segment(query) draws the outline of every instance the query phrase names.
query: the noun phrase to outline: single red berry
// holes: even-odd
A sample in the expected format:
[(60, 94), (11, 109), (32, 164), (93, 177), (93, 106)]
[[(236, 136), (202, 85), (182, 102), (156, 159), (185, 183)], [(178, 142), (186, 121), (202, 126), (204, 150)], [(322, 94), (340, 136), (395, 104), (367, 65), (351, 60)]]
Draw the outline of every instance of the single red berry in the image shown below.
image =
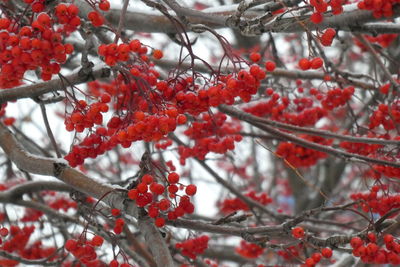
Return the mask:
[(311, 65), (311, 63), (307, 58), (304, 58), (300, 59), (300, 60), (298, 64), (300, 68), (300, 69), (305, 70), (306, 70), (310, 69)]
[(326, 258), (331, 258), (333, 253), (332, 250), (333, 249), (327, 248), (323, 248), (321, 251), (322, 256)]
[(389, 234), (385, 234), (383, 238), (385, 243), (388, 244), (388, 243), (392, 243), (394, 240), (394, 239), (393, 235)]
[(317, 12), (315, 13), (313, 13), (310, 17), (310, 19), (313, 23), (318, 24), (322, 22), (323, 20), (323, 15), (321, 13)]
[(149, 185), (150, 184), (154, 181), (154, 180), (153, 176), (149, 174), (145, 174), (144, 176), (143, 174), (142, 181), (142, 182)]
[(250, 54), (250, 60), (254, 62), (255, 63), (257, 62), (261, 59), (261, 55), (258, 53), (254, 52)]
[(187, 195), (192, 196), (196, 194), (197, 190), (197, 189), (196, 185), (191, 184), (187, 186), (185, 191)]
[(3, 237), (7, 236), (9, 232), (9, 230), (7, 228), (3, 227), (0, 229), (0, 235)]
[(315, 263), (317, 263), (321, 260), (322, 256), (321, 253), (313, 253), (312, 256), (311, 256)]
[(128, 198), (133, 199), (131, 200), (135, 200), (137, 197), (139, 193), (137, 189), (132, 189), (128, 191)]
[(275, 62), (271, 61), (267, 61), (265, 64), (265, 67), (267, 71), (271, 72), (275, 70), (276, 66)]
[(311, 68), (313, 69), (317, 69), (323, 66), (323, 60), (319, 57), (312, 59), (311, 64)]
[(109, 267), (118, 267), (119, 265), (119, 264), (118, 260), (115, 259), (113, 260), (109, 263)]
[(103, 11), (108, 11), (110, 8), (110, 3), (106, 0), (101, 0), (101, 2), (99, 4), (99, 9), (101, 9)]
[(116, 208), (112, 208), (114, 209), (111, 209), (111, 212), (112, 216), (116, 217), (120, 215), (121, 213), (122, 212), (118, 209)]
[(180, 113), (177, 117), (177, 124), (181, 125), (186, 123), (187, 121), (187, 117), (185, 115), (181, 114)]
[(157, 227), (163, 227), (165, 224), (165, 219), (161, 217), (158, 218), (154, 221), (156, 222), (154, 222)]
[(168, 182), (172, 184), (175, 184), (179, 182), (179, 178), (180, 178), (179, 174), (175, 173), (176, 172), (171, 172), (168, 176)]
[(104, 239), (100, 236), (96, 235), (92, 238), (91, 244), (92, 243), (93, 246), (100, 247), (103, 243)]
[(161, 50), (157, 49), (156, 48), (153, 52), (153, 57), (158, 60), (162, 58), (163, 56), (163, 52)]
[(292, 236), (298, 239), (300, 239), (304, 237), (305, 236), (305, 232), (303, 228), (301, 227), (296, 227), (292, 229)]
[(354, 249), (359, 247), (363, 245), (364, 242), (363, 241), (360, 237), (353, 237), (350, 242), (351, 247)]

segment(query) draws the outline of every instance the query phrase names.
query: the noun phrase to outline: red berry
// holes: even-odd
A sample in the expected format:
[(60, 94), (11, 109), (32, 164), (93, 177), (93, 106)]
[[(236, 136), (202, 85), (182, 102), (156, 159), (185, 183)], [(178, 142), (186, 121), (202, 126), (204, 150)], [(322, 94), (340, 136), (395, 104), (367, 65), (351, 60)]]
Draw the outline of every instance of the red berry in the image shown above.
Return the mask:
[(162, 58), (163, 56), (163, 52), (161, 50), (155, 49), (153, 52), (153, 57), (158, 60)]
[(323, 17), (321, 13), (317, 12), (315, 13), (313, 13), (310, 18), (310, 19), (313, 23), (318, 24), (322, 22), (323, 21)]
[(102, 245), (104, 240), (101, 236), (95, 235), (92, 239), (91, 243), (93, 244), (91, 245), (98, 247)]
[(350, 242), (351, 247), (354, 248), (354, 249), (359, 247), (363, 245), (363, 240), (359, 237), (353, 237)]
[(261, 55), (258, 53), (254, 52), (250, 54), (250, 60), (254, 62), (255, 63), (257, 62), (261, 59)]
[(157, 227), (163, 227), (165, 224), (165, 219), (161, 217), (158, 218), (154, 221), (156, 222), (154, 222)]
[(271, 72), (275, 70), (276, 66), (275, 62), (271, 61), (267, 61), (265, 64), (265, 67), (267, 71)]
[(317, 57), (318, 58), (314, 58), (311, 62), (311, 68), (313, 69), (317, 69), (321, 67), (322, 67), (323, 63), (323, 60), (321, 58)]
[(323, 248), (321, 252), (322, 256), (326, 258), (331, 258), (333, 253), (332, 250), (333, 249), (327, 248)]
[(168, 182), (172, 184), (175, 184), (179, 182), (179, 178), (180, 178), (179, 174), (175, 173), (176, 172), (171, 172), (168, 176)]
[(305, 236), (305, 232), (303, 228), (301, 227), (296, 227), (292, 229), (292, 236), (298, 239), (300, 239), (304, 237)]
[(187, 195), (191, 196), (195, 195), (197, 191), (197, 187), (195, 185), (191, 184), (187, 186), (185, 191)]
[(99, 9), (101, 9), (103, 11), (108, 11), (110, 8), (110, 3), (106, 0), (101, 0), (101, 2), (99, 4)]
[(298, 64), (299, 66), (302, 70), (306, 70), (310, 69), (311, 65), (311, 62), (306, 58), (302, 58), (302, 60), (301, 58)]
[(149, 174), (145, 174), (142, 178), (142, 182), (148, 185), (152, 183), (154, 180), (153, 176)]

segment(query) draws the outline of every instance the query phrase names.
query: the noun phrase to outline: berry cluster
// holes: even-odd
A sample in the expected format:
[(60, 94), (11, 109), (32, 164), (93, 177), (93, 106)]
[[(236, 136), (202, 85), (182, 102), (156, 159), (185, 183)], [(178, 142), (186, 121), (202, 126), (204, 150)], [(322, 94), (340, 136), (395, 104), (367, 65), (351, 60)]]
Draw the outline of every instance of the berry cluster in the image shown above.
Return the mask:
[[(363, 35), (369, 42), (378, 44), (384, 48), (386, 48), (390, 46), (396, 39), (398, 36), (398, 34), (380, 34), (376, 36), (367, 35)], [(364, 52), (368, 50), (367, 49), (364, 44), (361, 43), (358, 39), (354, 39), (355, 44)]]
[(336, 35), (336, 31), (335, 30), (331, 28), (327, 28), (323, 34), (319, 36), (320, 43), (324, 46), (331, 46), (333, 40)]
[(301, 70), (309, 70), (310, 68), (313, 69), (318, 69), (322, 67), (323, 65), (323, 60), (319, 57), (318, 57), (311, 59), (303, 58), (299, 60), (298, 65), (299, 66)]
[[(71, 151), (65, 158), (74, 167), (82, 164), (86, 158), (94, 158), (119, 145), (127, 148), (133, 142), (142, 140), (156, 142), (166, 137), (168, 133), (175, 131), (176, 127), (187, 122), (186, 113), (196, 116), (209, 110), (210, 107), (217, 106), (221, 104), (233, 104), (236, 97), (240, 97), (243, 101), (249, 101), (252, 95), (256, 93), (261, 80), (265, 78), (265, 72), (257, 65), (253, 65), (247, 70), (241, 70), (235, 75), (219, 76), (217, 81), (211, 82), (211, 86), (207, 85), (202, 88), (194, 84), (193, 76), (176, 78), (162, 81), (158, 80), (159, 75), (146, 55), (148, 49), (137, 40), (133, 40), (127, 44), (118, 44), (101, 45), (98, 51), (108, 65), (113, 66), (119, 61), (127, 73), (121, 72), (115, 80), (109, 84), (101, 83), (96, 81), (89, 83), (89, 91), (92, 95), (102, 99), (89, 105), (85, 101), (73, 99), (74, 110), (67, 116), (65, 121), (67, 129), (81, 132), (87, 129), (93, 132), (80, 143), (74, 146)], [(211, 127), (213, 120), (209, 117), (203, 125), (208, 133), (194, 140), (196, 144), (194, 148), (179, 148), (182, 158), (180, 163), (184, 164), (186, 158), (192, 155), (203, 159), (208, 152), (222, 153), (234, 149), (234, 141), (239, 141), (243, 138), (235, 133), (240, 129), (230, 129), (232, 123), (223, 123), (224, 127), (217, 131), (215, 126)], [(102, 126), (102, 112), (106, 112), (110, 109), (115, 110), (117, 115), (113, 116), (108, 122), (106, 127)], [(162, 52), (154, 49), (153, 56), (156, 60), (162, 57)], [(106, 105), (113, 99), (113, 104)], [(230, 136), (220, 138), (226, 134)], [(204, 127), (200, 124), (195, 127)], [(131, 59), (128, 64), (127, 59)]]
[[(160, 183), (157, 182), (156, 177), (146, 173), (141, 179), (141, 182), (136, 187), (128, 192), (128, 198), (135, 201), (137, 206), (147, 208), (147, 212), (150, 217), (155, 219), (155, 224), (157, 227), (161, 227), (165, 225), (165, 220), (162, 216), (166, 213), (169, 220), (174, 220), (186, 214), (190, 214), (194, 212), (194, 205), (190, 202), (190, 197), (195, 195), (197, 191), (197, 187), (192, 184), (185, 186), (179, 183), (180, 175), (174, 172), (170, 172), (164, 182), (168, 185), (166, 187)], [(157, 199), (164, 193), (168, 194), (168, 198)], [(178, 191), (183, 190), (183, 188), (186, 195), (178, 196)], [(179, 196), (179, 201), (177, 199)], [(179, 204), (174, 204), (179, 202)]]
[(59, 32), (62, 32), (68, 35), (76, 30), (81, 25), (81, 21), (79, 17), (78, 16), (79, 10), (77, 6), (73, 4), (65, 5), (67, 4), (59, 3), (55, 8), (55, 13), (54, 13), (57, 20), (60, 25)]
[(309, 257), (305, 259), (304, 264), (300, 265), (300, 267), (313, 267), (321, 261), (323, 257), (328, 259), (332, 257), (333, 254), (332, 249), (328, 248), (324, 248), (320, 251), (322, 252), (316, 252), (314, 253)]
[(10, 88), (20, 85), (26, 71), (40, 69), (42, 80), (50, 80), (53, 74), (58, 74), (60, 70), (60, 65), (66, 61), (67, 55), (73, 53), (73, 46), (70, 44), (62, 44), (62, 35), (53, 28), (53, 23), (50, 17), (47, 13), (39, 13), (29, 26), (16, 27), (16, 22), (7, 18), (2, 18), (0, 22), (0, 38), (1, 42), (0, 47), (0, 64), (1, 68), (0, 77), (0, 88)]
[[(374, 185), (369, 192), (365, 193), (359, 193), (351, 194), (350, 198), (356, 201), (361, 199), (362, 203), (356, 206), (361, 208), (364, 212), (368, 213), (370, 212), (374, 213), (378, 213), (382, 216), (392, 210), (400, 207), (400, 194), (389, 194), (387, 191), (388, 186), (384, 185)], [(380, 194), (379, 191), (383, 191)]]
[(383, 240), (385, 244), (385, 248), (381, 247), (377, 244), (377, 236), (373, 233), (368, 233), (366, 241), (359, 237), (353, 237), (350, 242), (350, 244), (353, 250), (352, 252), (355, 257), (360, 257), (364, 263), (375, 264), (391, 264), (395, 265), (400, 264), (400, 244), (391, 234), (387, 234), (383, 236)]
[(381, 125), (383, 126), (386, 131), (389, 131), (395, 129), (395, 125), (399, 123), (400, 123), (400, 100), (396, 100), (391, 103), (391, 105), (383, 104), (379, 104), (378, 109), (371, 115), (370, 119), (369, 128), (373, 129)]
[(237, 253), (243, 257), (245, 258), (252, 259), (258, 258), (258, 257), (264, 253), (265, 249), (258, 245), (253, 243), (249, 243), (241, 239), (240, 246), (235, 248), (236, 253)]
[(97, 258), (97, 254), (95, 250), (97, 247), (101, 247), (104, 241), (104, 240), (101, 236), (95, 235), (90, 241), (82, 238), (78, 240), (72, 239), (67, 240), (65, 244), (65, 249), (73, 255), (80, 262), (86, 266), (97, 266), (102, 262)]
[[(266, 102), (260, 102), (254, 105), (247, 107), (243, 109), (244, 111), (254, 115), (262, 117), (268, 115), (274, 120), (289, 123), (294, 125), (303, 126), (314, 126), (316, 122), (323, 117), (327, 115), (326, 110), (318, 106), (313, 106), (313, 100), (309, 97), (299, 98), (295, 98), (292, 102), (294, 106), (290, 106), (291, 100), (287, 97), (281, 97), (279, 93), (274, 92), (273, 88), (268, 88), (266, 91), (267, 96), (268, 95), (272, 97)], [(293, 107), (293, 111), (289, 110)]]
[(337, 107), (345, 105), (351, 98), (354, 93), (355, 88), (351, 86), (344, 89), (336, 88), (328, 91), (321, 103), (324, 109), (331, 110)]
[(284, 259), (288, 261), (293, 260), (291, 259), (298, 258), (300, 255), (300, 251), (303, 247), (303, 243), (299, 243), (298, 245), (294, 246), (290, 246), (285, 249), (286, 250), (280, 250), (276, 253)]
[[(362, 143), (344, 141), (340, 143), (340, 147), (351, 153), (354, 153), (362, 155), (375, 155), (376, 152), (381, 148), (383, 148), (383, 145)], [(376, 135), (372, 133), (368, 133), (366, 137), (373, 138), (381, 138), (386, 139), (387, 135), (381, 136), (376, 136)]]
[(326, 12), (328, 9), (328, 5), (329, 7), (330, 5), (332, 14), (337, 15), (342, 13), (343, 11), (343, 1), (341, 0), (333, 0), (325, 2), (324, 0), (309, 0), (310, 4), (313, 8), (315, 12), (311, 15), (310, 19), (313, 23), (318, 24), (322, 22), (323, 21), (323, 17), (322, 13)]
[(185, 240), (185, 241), (178, 243), (176, 243), (175, 247), (181, 250), (182, 255), (186, 256), (192, 259), (196, 259), (197, 255), (201, 254), (205, 253), (204, 252), (208, 247), (208, 242), (210, 238), (206, 235), (203, 235), (198, 237)]
[[(379, 174), (379, 175), (376, 175), (377, 180), (379, 178), (380, 178), (380, 174), (382, 174), (388, 177), (392, 178), (396, 178), (400, 179), (400, 168), (390, 166), (382, 165), (373, 165), (373, 170)], [(381, 159), (389, 161), (393, 161), (393, 158), (389, 157), (384, 157)]]
[[(318, 160), (326, 158), (327, 156), (325, 153), (307, 148), (288, 142), (281, 142), (278, 146), (276, 150), (276, 154), (280, 157), (284, 158), (288, 163), (297, 168), (300, 167), (309, 167), (315, 165), (318, 161)], [(316, 136), (300, 135), (299, 137), (315, 143), (326, 145), (330, 145), (333, 140), (329, 139), (329, 140)]]
[(238, 134), (241, 129), (241, 125), (236, 121), (226, 122), (227, 116), (221, 113), (217, 113), (212, 116), (207, 113), (202, 115), (203, 121), (196, 121), (189, 127), (183, 133), (196, 143), (191, 147), (179, 146), (180, 162), (183, 166), (187, 158), (192, 157), (196, 157), (199, 159), (203, 160), (209, 152), (224, 154), (229, 150), (233, 150), (235, 148), (234, 141), (238, 142), (242, 140), (242, 136)]
[[(248, 211), (250, 210), (247, 204), (245, 203), (240, 199), (236, 197), (237, 198), (225, 199), (219, 203), (219, 205), (221, 212), (225, 214), (229, 214), (235, 211), (239, 211), (240, 210), (244, 211)], [(271, 203), (272, 203), (272, 198), (271, 198), (264, 192), (258, 193), (258, 194), (253, 190), (252, 190), (245, 194), (244, 195), (258, 202), (263, 205), (267, 205)]]
[(364, 10), (369, 10), (373, 12), (373, 16), (376, 18), (387, 17), (392, 17), (393, 15), (393, 9), (394, 5), (399, 3), (399, 1), (397, 0), (373, 0), (375, 1), (369, 0), (363, 0), (359, 2), (358, 3), (358, 8)]
[[(0, 236), (4, 237), (8, 236), (8, 239), (1, 245), (0, 249), (5, 251), (9, 253), (15, 253), (19, 255), (24, 258), (31, 259), (39, 259), (50, 256), (55, 252), (56, 248), (42, 248), (40, 241), (28, 246), (27, 246), (30, 238), (35, 229), (34, 225), (21, 228), (15, 225), (11, 225), (8, 231), (4, 228), (0, 229)], [(19, 262), (15, 262), (15, 266)]]
[[(109, 45), (104, 44), (100, 45), (98, 49), (98, 54), (103, 57), (106, 64), (110, 66), (115, 66), (119, 62), (125, 62), (129, 60), (131, 52), (136, 53), (143, 59), (147, 61), (147, 56), (145, 56), (148, 51), (147, 47), (143, 46), (142, 45), (139, 40), (135, 39), (128, 44), (123, 43), (118, 45), (114, 43), (108, 44)], [(130, 72), (137, 77), (138, 71), (136, 68), (131, 68)]]

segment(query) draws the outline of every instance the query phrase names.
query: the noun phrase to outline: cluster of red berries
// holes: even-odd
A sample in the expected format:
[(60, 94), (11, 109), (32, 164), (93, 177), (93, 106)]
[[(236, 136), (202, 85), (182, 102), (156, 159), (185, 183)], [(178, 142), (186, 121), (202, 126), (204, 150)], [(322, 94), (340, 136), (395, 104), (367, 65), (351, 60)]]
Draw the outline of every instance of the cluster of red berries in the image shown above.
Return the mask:
[[(382, 216), (387, 213), (396, 208), (400, 208), (400, 194), (389, 194), (387, 191), (389, 186), (385, 185), (374, 185), (369, 192), (363, 193), (355, 193), (350, 195), (351, 199), (356, 201), (361, 199), (362, 203), (355, 206), (361, 208), (364, 212), (368, 213), (372, 212), (373, 213), (378, 213)], [(383, 191), (380, 194), (379, 191)]]
[(74, 201), (68, 198), (60, 197), (47, 201), (47, 205), (52, 208), (56, 210), (61, 210), (67, 212), (70, 208), (75, 209), (77, 208), (77, 202)]
[(298, 65), (301, 68), (299, 69), (305, 70), (314, 69), (318, 69), (322, 67), (323, 65), (323, 61), (320, 57), (316, 57), (311, 59), (303, 58), (299, 60)]
[(333, 40), (336, 35), (336, 30), (335, 30), (331, 28), (327, 28), (323, 34), (319, 36), (320, 43), (324, 46), (331, 46)]
[(247, 242), (243, 240), (242, 239), (239, 246), (235, 248), (235, 252), (242, 256), (242, 257), (250, 259), (253, 259), (257, 258), (264, 253), (265, 249), (260, 246), (256, 244)]
[(24, 26), (20, 28), (13, 26), (16, 23), (7, 18), (3, 18), (1, 22), (0, 29), (4, 29), (5, 31), (0, 32), (1, 45), (0, 46), (0, 63), (1, 67), (0, 78), (0, 88), (10, 88), (20, 85), (26, 71), (40, 69), (41, 71), (41, 78), (44, 80), (50, 80), (53, 74), (58, 74), (60, 70), (60, 63), (65, 63), (67, 54), (73, 53), (73, 46), (70, 44), (62, 44), (62, 35), (53, 30), (53, 24), (49, 15), (45, 13), (40, 13), (32, 22), (30, 26)]
[(310, 19), (313, 23), (318, 24), (322, 22), (323, 21), (323, 17), (322, 13), (326, 12), (328, 9), (328, 5), (329, 7), (330, 5), (332, 14), (337, 15), (342, 13), (343, 11), (343, 1), (341, 0), (334, 0), (328, 1), (328, 3), (323, 0), (309, 0), (310, 4), (313, 8), (315, 12), (311, 15)]
[(262, 117), (268, 115), (274, 120), (289, 123), (294, 125), (303, 126), (314, 126), (316, 122), (327, 114), (326, 110), (318, 106), (313, 106), (313, 100), (308, 97), (301, 98), (297, 98), (292, 101), (295, 106), (294, 111), (290, 111), (291, 105), (290, 107), (291, 100), (287, 97), (281, 97), (279, 93), (275, 92), (271, 87), (266, 90), (266, 94), (271, 97), (268, 101), (264, 102), (260, 102), (251, 106), (243, 108), (243, 110), (248, 113), (258, 116)]
[[(199, 88), (199, 85), (194, 85), (193, 77), (182, 78), (158, 81), (159, 73), (153, 69), (153, 65), (146, 56), (147, 48), (136, 39), (127, 44), (118, 45), (114, 44), (99, 46), (99, 52), (110, 66), (121, 60), (126, 60), (131, 52), (135, 53), (133, 64), (125, 66), (129, 69), (129, 74), (121, 74), (110, 84), (103, 84), (96, 81), (89, 84), (89, 91), (98, 97), (106, 93), (115, 100), (113, 105), (108, 107), (103, 102), (100, 104), (94, 103), (93, 109), (98, 113), (91, 112), (92, 106), (81, 108), (78, 101), (72, 114), (66, 118), (67, 128), (81, 131), (85, 128), (92, 128), (96, 123), (98, 128), (81, 143), (74, 146), (71, 152), (66, 157), (72, 167), (82, 164), (87, 157), (95, 157), (107, 151), (120, 144), (124, 147), (129, 147), (131, 143), (140, 140), (157, 142), (176, 129), (176, 125), (185, 124), (187, 120), (185, 112), (196, 116), (212, 107), (222, 104), (233, 104), (236, 97), (240, 97), (244, 101), (250, 101), (251, 95), (256, 94), (260, 84), (260, 80), (265, 78), (265, 71), (256, 65), (252, 65), (249, 70), (240, 70), (236, 76), (232, 75), (218, 77), (218, 81), (209, 87)], [(188, 156), (204, 157), (208, 152), (223, 153), (234, 148), (234, 142), (242, 139), (240, 135), (228, 136), (221, 141), (213, 134), (195, 141), (198, 151), (181, 149), (183, 155), (182, 164)], [(100, 112), (105, 112), (109, 108), (114, 110), (119, 114), (111, 118), (107, 124), (107, 128), (100, 126), (102, 119)], [(153, 56), (157, 59), (162, 57), (162, 52), (154, 49)]]
[(378, 109), (372, 114), (370, 118), (369, 129), (373, 129), (381, 125), (382, 125), (385, 130), (388, 131), (395, 129), (395, 125), (399, 123), (400, 123), (400, 100), (394, 100), (390, 105), (386, 104), (379, 104)]
[[(41, 259), (45, 258), (50, 257), (50, 261), (55, 260), (55, 257), (51, 258), (51, 256), (54, 256), (56, 252), (56, 248), (54, 247), (47, 247), (43, 246), (42, 241), (38, 240), (28, 246), (18, 254), (25, 259), (30, 259), (32, 260), (37, 259)], [(1, 265), (1, 263), (0, 262), (0, 266), (9, 266), (7, 265)]]
[(57, 32), (62, 32), (68, 35), (76, 30), (81, 25), (81, 21), (78, 15), (79, 11), (78, 7), (76, 5), (72, 4), (66, 5), (68, 4), (60, 3), (55, 8), (55, 18), (56, 16), (58, 23), (63, 26), (57, 30), (59, 31)]
[(217, 113), (212, 116), (208, 113), (202, 114), (202, 121), (194, 121), (191, 126), (186, 129), (183, 133), (196, 143), (191, 147), (179, 146), (178, 151), (180, 155), (180, 162), (183, 166), (187, 158), (191, 157), (195, 157), (202, 160), (205, 159), (206, 155), (211, 152), (215, 153), (224, 154), (229, 150), (233, 150), (235, 147), (234, 142), (238, 142), (242, 140), (242, 136), (238, 134), (241, 129), (241, 125), (238, 122), (234, 121), (227, 122), (227, 116), (222, 113)]
[(304, 264), (301, 264), (300, 267), (313, 267), (317, 264), (324, 258), (328, 259), (332, 257), (333, 254), (332, 249), (328, 248), (323, 248), (322, 247), (321, 252), (316, 252), (314, 253), (309, 257), (305, 259)]
[(208, 247), (208, 243), (210, 238), (206, 235), (201, 235), (201, 236), (194, 238), (188, 239), (182, 242), (176, 243), (175, 247), (181, 250), (182, 255), (186, 256), (192, 259), (196, 259), (197, 255), (203, 254), (204, 252)]
[[(96, 125), (101, 125), (103, 122), (103, 117), (101, 113), (106, 113), (109, 109), (107, 103), (111, 102), (111, 97), (105, 93), (100, 97), (100, 101), (92, 103), (89, 106), (86, 101), (80, 99), (74, 109), (70, 115), (66, 115), (64, 123), (67, 131), (71, 131), (75, 130), (77, 132), (83, 132), (85, 128), (89, 129)], [(86, 141), (88, 142), (94, 141), (99, 137), (96, 137), (100, 134), (97, 134)], [(99, 130), (100, 133), (103, 130)]]
[[(131, 51), (132, 52), (136, 53), (140, 56), (144, 56), (141, 58), (146, 61), (148, 59), (145, 55), (148, 51), (147, 47), (143, 46), (142, 45), (139, 40), (135, 39), (128, 44), (123, 43), (118, 45), (114, 43), (108, 44), (109, 45), (104, 44), (100, 45), (98, 49), (98, 54), (103, 57), (106, 64), (110, 66), (115, 66), (119, 62), (125, 62), (129, 60)], [(131, 70), (132, 75), (138, 76), (137, 69), (133, 68)]]
[[(244, 211), (248, 211), (250, 210), (247, 204), (245, 203), (240, 199), (236, 197), (237, 198), (231, 198), (225, 199), (218, 204), (222, 213), (227, 214), (229, 214), (235, 211), (239, 211), (240, 210)], [(253, 189), (245, 194), (244, 195), (258, 202), (263, 205), (267, 205), (271, 203), (272, 203), (272, 198), (269, 197), (265, 192), (261, 192), (257, 194)]]
[[(375, 164), (377, 165), (373, 165), (373, 169), (375, 173), (373, 173), (372, 177), (378, 179), (381, 177), (381, 173), (382, 174), (390, 178), (396, 178), (400, 179), (400, 168), (396, 167), (389, 166), (385, 165), (379, 165)], [(385, 156), (387, 157), (382, 157), (381, 159), (389, 161), (393, 161), (393, 157), (389, 157)], [(380, 175), (376, 175), (377, 172)]]
[[(147, 208), (147, 212), (150, 217), (155, 219), (155, 224), (157, 227), (161, 227), (165, 225), (165, 220), (162, 214), (167, 214), (168, 220), (174, 220), (186, 214), (190, 214), (194, 212), (194, 205), (190, 202), (190, 197), (195, 195), (197, 191), (197, 187), (192, 184), (185, 186), (179, 183), (180, 175), (175, 172), (170, 172), (164, 182), (169, 185), (165, 186), (157, 182), (156, 178), (152, 175), (146, 174), (141, 178), (141, 182), (133, 189), (128, 192), (128, 198), (135, 201), (137, 206)], [(158, 197), (167, 192), (169, 198), (160, 198)], [(183, 188), (186, 195), (178, 195), (178, 191), (183, 190)], [(177, 199), (179, 196), (179, 204), (175, 205), (174, 203), (178, 203)]]
[(1, 250), (3, 250), (9, 253), (15, 252), (19, 254), (23, 251), (24, 251), (27, 245), (31, 235), (34, 232), (35, 228), (32, 224), (32, 226), (25, 226), (21, 229), (20, 227), (15, 225), (10, 225), (9, 230), (10, 235), (8, 239), (9, 240), (4, 241), (1, 247)]
[[(369, 42), (378, 44), (384, 48), (386, 48), (390, 46), (396, 39), (398, 36), (398, 34), (380, 34), (376, 36), (364, 35), (363, 35)], [(354, 40), (354, 42), (363, 52), (368, 51), (364, 44), (360, 42), (356, 37)]]
[(392, 17), (393, 15), (393, 6), (399, 3), (399, 1), (397, 0), (363, 0), (357, 3), (357, 5), (359, 9), (365, 10), (369, 10), (373, 12), (373, 16), (376, 18), (387, 17)]
[(19, 220), (22, 222), (35, 222), (39, 220), (43, 215), (44, 213), (41, 211), (35, 209), (29, 208), (25, 208), (24, 210), (24, 214), (22, 218)]
[[(291, 165), (296, 168), (301, 167), (309, 167), (315, 165), (318, 161), (327, 157), (326, 153), (307, 148), (288, 142), (281, 142), (278, 146), (276, 150), (277, 156), (281, 157), (287, 161)], [(329, 145), (334, 141), (328, 138), (328, 140), (318, 136), (300, 135), (299, 137), (312, 142), (325, 145)]]
[[(351, 153), (354, 153), (362, 155), (375, 155), (376, 152), (381, 148), (383, 148), (383, 145), (375, 144), (371, 144), (356, 142), (352, 142), (344, 141), (340, 143), (340, 147)], [(378, 138), (387, 139), (387, 135), (382, 135), (378, 136), (373, 133), (368, 133), (367, 136), (369, 138)]]
[(86, 266), (92, 266), (94, 267), (99, 265), (100, 261), (97, 257), (96, 248), (102, 246), (104, 240), (101, 236), (96, 235), (95, 234), (91, 240), (83, 240), (82, 238), (78, 240), (72, 239), (67, 240), (65, 244), (65, 249), (69, 252), (77, 259)]
[(400, 264), (400, 244), (391, 234), (387, 234), (383, 236), (383, 240), (385, 244), (385, 248), (381, 247), (377, 244), (377, 236), (373, 233), (368, 233), (365, 240), (359, 237), (354, 237), (350, 240), (350, 244), (353, 249), (352, 253), (356, 257), (360, 257), (364, 263), (375, 264), (391, 264), (395, 265)]
[(328, 91), (325, 96), (321, 103), (324, 109), (331, 110), (337, 107), (345, 105), (351, 98), (354, 93), (355, 90), (353, 86), (348, 87), (343, 89), (337, 88)]
[(285, 249), (286, 250), (281, 250), (277, 251), (277, 254), (287, 261), (289, 261), (300, 256), (300, 252), (302, 249), (304, 245), (304, 244), (300, 242), (300, 243), (294, 246), (290, 246)]

